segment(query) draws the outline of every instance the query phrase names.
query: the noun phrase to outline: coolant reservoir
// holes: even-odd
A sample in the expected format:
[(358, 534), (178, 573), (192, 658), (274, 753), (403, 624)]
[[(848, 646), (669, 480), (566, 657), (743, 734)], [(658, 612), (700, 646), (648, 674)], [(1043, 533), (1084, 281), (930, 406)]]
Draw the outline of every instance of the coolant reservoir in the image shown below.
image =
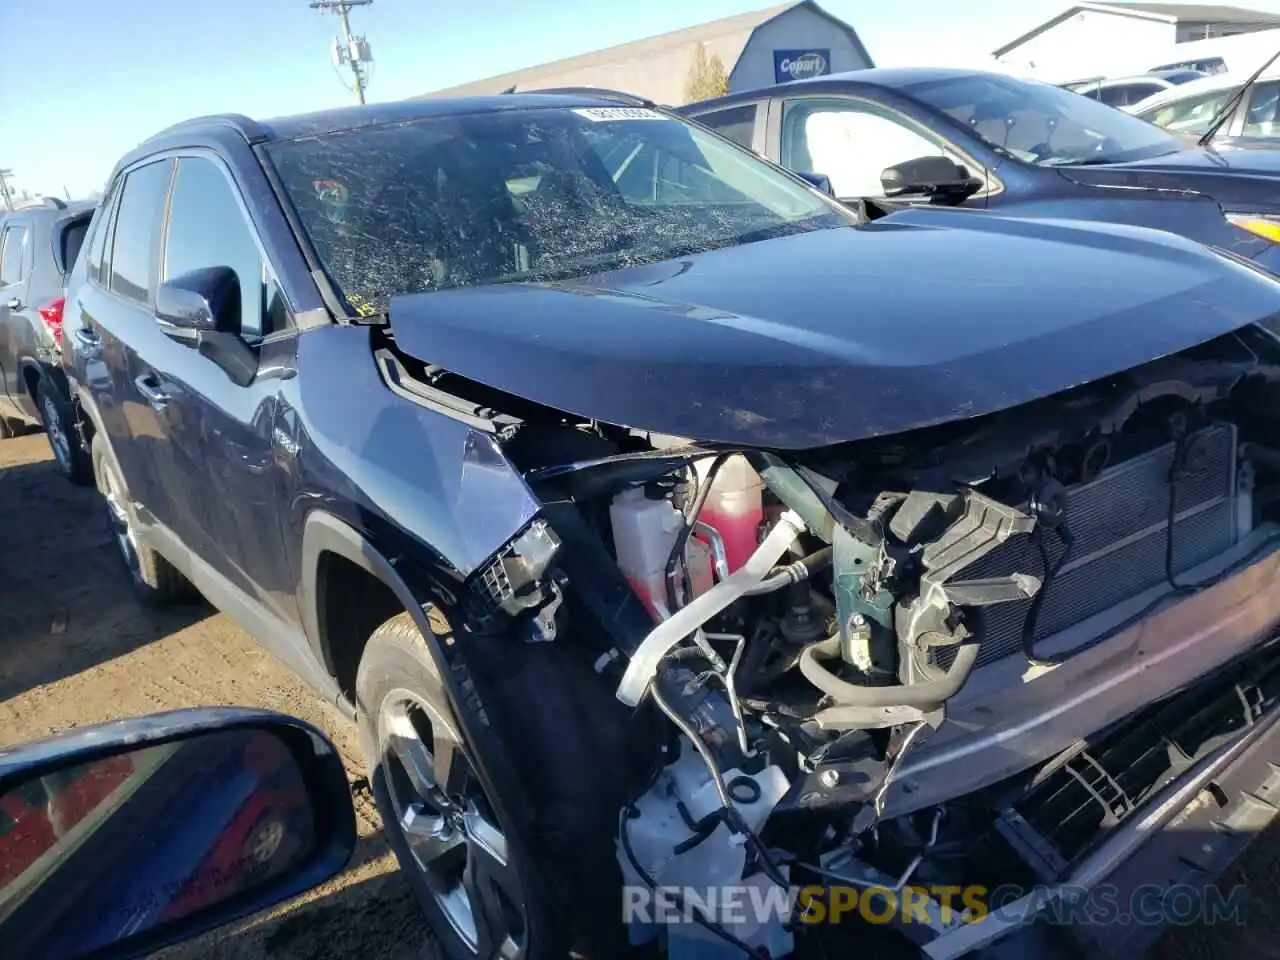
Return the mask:
[[(659, 620), (669, 614), (666, 591), (666, 565), (684, 521), (681, 513), (666, 499), (650, 499), (642, 489), (631, 489), (616, 495), (610, 507), (610, 517), (618, 565), (638, 595)], [(690, 537), (685, 552), (695, 596), (710, 588), (713, 581), (711, 557), (707, 545)]]
[[(735, 455), (726, 460), (717, 472), (698, 519), (716, 528), (724, 541), (727, 564), (731, 573), (746, 563), (759, 544), (759, 529), (763, 520), (763, 481), (743, 456)], [(701, 483), (705, 483), (713, 458), (705, 458), (694, 464)]]

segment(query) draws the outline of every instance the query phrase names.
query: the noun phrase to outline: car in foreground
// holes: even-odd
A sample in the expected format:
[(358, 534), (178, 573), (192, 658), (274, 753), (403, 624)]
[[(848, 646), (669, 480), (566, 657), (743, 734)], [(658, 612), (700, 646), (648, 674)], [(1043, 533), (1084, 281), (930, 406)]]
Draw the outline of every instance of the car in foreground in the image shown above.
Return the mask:
[(79, 252), (95, 206), (88, 202), (68, 204), (51, 197), (40, 203), (25, 206), (0, 218), (0, 439), (29, 424), (40, 424), (48, 437), (58, 470), (74, 482), (88, 485), (92, 480), (88, 451), (79, 438), (60, 359), (65, 280)]
[[(1219, 73), (1151, 96), (1134, 106), (1131, 112), (1138, 117), (1172, 132), (1200, 136), (1207, 132), (1209, 126), (1250, 78), (1248, 74)], [(1274, 144), (1280, 133), (1280, 71), (1272, 70), (1262, 74), (1235, 106), (1223, 123), (1215, 142), (1241, 146)]]
[[(266, 121), (207, 117), (159, 133), (120, 161), (69, 284), (65, 363), (87, 421), (109, 521), (140, 596), (159, 604), (199, 590), (355, 720), (389, 841), (446, 957), (609, 957), (659, 945), (674, 957), (709, 944), (750, 956), (841, 954), (882, 933), (948, 957), (996, 942), (1067, 890), (1170, 876), (1189, 835), (1210, 842), (1209, 815), (1231, 827), (1211, 841), (1224, 863), (1268, 817), (1246, 800), (1273, 772), (1277, 646), (1280, 451), (1275, 449), (1280, 284), (1248, 262), (1154, 230), (914, 209), (869, 222), (802, 180), (670, 112), (588, 95), (517, 95), (379, 105)], [(894, 896), (923, 885), (923, 911), (889, 932), (868, 923), (808, 924), (791, 884), (845, 903), (851, 890)], [(961, 924), (936, 901), (946, 884), (1028, 891), (1005, 911), (974, 901)], [(1136, 944), (1153, 932), (1111, 919), (1103, 942)], [(1209, 777), (1223, 805), (1188, 807)], [(1092, 942), (1098, 925), (1048, 931)]]
[[(793, 170), (827, 175), (839, 197), (891, 206), (921, 202), (997, 212), (1006, 215), (1106, 221), (1164, 229), (1256, 260), (1273, 272), (1280, 271), (1280, 152), (1240, 149), (1228, 145), (1203, 147), (1103, 104), (1044, 83), (980, 71), (927, 68), (883, 68), (815, 78), (683, 106), (679, 111)], [(927, 158), (926, 169), (890, 177), (888, 188), (881, 177), (888, 168)]]

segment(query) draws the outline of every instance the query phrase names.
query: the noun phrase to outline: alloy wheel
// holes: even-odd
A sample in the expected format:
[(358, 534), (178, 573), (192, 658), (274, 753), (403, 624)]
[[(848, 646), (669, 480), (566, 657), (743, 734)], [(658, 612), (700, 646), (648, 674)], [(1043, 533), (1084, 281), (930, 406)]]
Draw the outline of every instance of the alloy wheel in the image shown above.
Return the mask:
[(56, 403), (51, 396), (45, 395), (42, 402), (41, 411), (45, 428), (52, 450), (60, 466), (66, 473), (70, 473), (72, 468), (72, 460), (70, 442), (60, 418)]
[(141, 579), (140, 563), (138, 557), (136, 536), (121, 484), (113, 467), (107, 465), (103, 470), (103, 487), (102, 492), (107, 506), (108, 522), (122, 556), (132, 576), (137, 580)]
[(379, 749), (385, 763), (387, 788), (396, 823), (431, 894), (449, 924), (467, 949), (479, 956), (497, 956), (511, 960), (524, 956), (526, 939), (525, 907), (508, 845), (482, 787), (461, 746), (461, 738), (450, 721), (418, 695), (399, 688), (385, 697), (378, 718)]

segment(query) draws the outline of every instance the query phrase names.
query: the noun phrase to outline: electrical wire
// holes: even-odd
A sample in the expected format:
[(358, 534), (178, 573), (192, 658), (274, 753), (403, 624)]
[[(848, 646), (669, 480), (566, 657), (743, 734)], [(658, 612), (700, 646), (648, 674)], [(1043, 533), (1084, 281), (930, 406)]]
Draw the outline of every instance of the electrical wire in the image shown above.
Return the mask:
[(688, 722), (676, 712), (657, 690), (656, 685), (651, 683), (648, 689), (648, 694), (663, 713), (691, 743), (708, 770), (718, 798), (723, 808), (726, 825), (734, 832), (742, 834), (759, 861), (762, 869), (769, 879), (783, 888), (788, 887), (789, 882), (771, 856), (758, 836), (746, 825), (734, 804), (711, 750)]
[(685, 558), (685, 549), (695, 523), (711, 491), (712, 484), (720, 468), (733, 454), (723, 452), (713, 460), (706, 477), (700, 480), (697, 490), (689, 505), (685, 515), (685, 522), (678, 534), (668, 558), (665, 570), (665, 580), (668, 608), (673, 614), (678, 608), (674, 578), (676, 574), (677, 566), (681, 566), (683, 590), (686, 598), (692, 595), (692, 586)]
[(1043, 538), (1042, 527), (1037, 525), (1034, 536), (1041, 557), (1044, 574), (1040, 587), (1033, 598), (1023, 621), (1021, 637), (1021, 648), (1029, 664), (1036, 666), (1055, 666), (1061, 663), (1061, 659), (1040, 657), (1035, 650), (1035, 637), (1040, 611), (1049, 588), (1070, 556), (1074, 543), (1074, 539), (1065, 524), (1053, 528), (1064, 548), (1057, 561), (1050, 564), (1050, 557)]
[[(694, 921), (720, 939), (741, 951), (745, 956), (760, 960), (769, 960), (769, 954), (762, 949), (758, 950), (747, 943), (704, 914), (696, 907), (687, 903), (678, 890), (668, 889), (663, 892), (672, 900), (683, 915), (687, 915)], [(620, 812), (619, 831), (619, 839), (625, 855), (632, 868), (651, 891), (658, 893), (659, 889), (655, 880), (640, 863), (631, 844), (628, 826), (628, 822), (638, 813), (634, 807), (625, 808)]]

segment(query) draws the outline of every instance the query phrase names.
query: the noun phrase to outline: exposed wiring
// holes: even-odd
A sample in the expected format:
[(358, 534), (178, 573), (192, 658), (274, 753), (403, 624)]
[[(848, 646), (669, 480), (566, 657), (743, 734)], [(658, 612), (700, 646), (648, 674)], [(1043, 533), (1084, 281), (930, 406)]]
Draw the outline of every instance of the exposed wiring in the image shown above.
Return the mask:
[[(661, 894), (670, 898), (683, 915), (687, 915), (694, 921), (720, 939), (738, 949), (746, 956), (760, 960), (769, 960), (769, 954), (762, 949), (756, 949), (705, 915), (701, 910), (685, 901), (677, 889), (664, 889)], [(640, 863), (631, 844), (628, 823), (637, 813), (635, 807), (625, 808), (620, 812), (619, 837), (624, 854), (632, 868), (646, 885), (656, 894), (660, 891), (655, 880)]]
[(1071, 554), (1074, 540), (1065, 524), (1053, 528), (1063, 546), (1063, 550), (1056, 561), (1051, 564), (1049, 554), (1043, 538), (1042, 527), (1037, 525), (1034, 536), (1041, 557), (1044, 574), (1040, 588), (1032, 599), (1022, 626), (1021, 645), (1024, 655), (1029, 663), (1036, 666), (1055, 666), (1061, 663), (1060, 659), (1040, 657), (1035, 650), (1035, 638), (1040, 612), (1049, 589)]
[(685, 550), (694, 525), (711, 491), (712, 484), (720, 468), (733, 454), (723, 452), (714, 459), (705, 478), (700, 479), (696, 493), (687, 507), (684, 517), (685, 521), (676, 537), (665, 568), (665, 579), (668, 609), (674, 613), (678, 608), (675, 580), (678, 566), (681, 570), (683, 591), (686, 598), (692, 594), (692, 584), (685, 560)]
[(759, 861), (764, 872), (769, 879), (783, 888), (788, 887), (789, 882), (768, 852), (760, 838), (745, 824), (734, 803), (711, 750), (688, 722), (676, 712), (657, 690), (656, 685), (651, 683), (647, 692), (658, 707), (694, 747), (707, 769), (724, 812), (726, 826), (733, 832), (742, 834)]

